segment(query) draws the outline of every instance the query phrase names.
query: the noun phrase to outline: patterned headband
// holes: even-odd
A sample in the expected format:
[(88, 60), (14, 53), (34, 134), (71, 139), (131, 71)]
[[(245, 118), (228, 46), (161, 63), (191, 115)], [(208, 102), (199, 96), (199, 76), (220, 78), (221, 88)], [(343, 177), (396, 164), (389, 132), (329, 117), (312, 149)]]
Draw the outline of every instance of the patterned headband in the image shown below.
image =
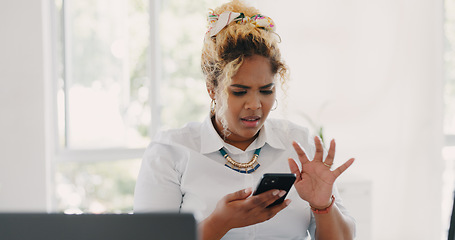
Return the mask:
[(254, 25), (259, 28), (274, 32), (276, 27), (272, 19), (266, 16), (260, 15), (262, 14), (257, 14), (251, 17), (247, 17), (242, 13), (229, 12), (225, 12), (219, 15), (215, 14), (209, 14), (208, 18), (209, 26), (207, 33), (207, 35), (211, 37), (216, 36), (221, 30), (232, 22), (243, 23), (250, 23)]

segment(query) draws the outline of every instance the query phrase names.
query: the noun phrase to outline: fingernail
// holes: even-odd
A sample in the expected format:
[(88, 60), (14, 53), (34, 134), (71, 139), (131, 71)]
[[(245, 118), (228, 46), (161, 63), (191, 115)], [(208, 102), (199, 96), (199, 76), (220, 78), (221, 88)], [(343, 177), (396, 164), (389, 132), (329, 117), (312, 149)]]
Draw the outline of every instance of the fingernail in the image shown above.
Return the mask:
[(274, 190), (276, 191), (273, 191), (272, 195), (273, 193), (273, 197), (274, 196), (278, 195), (280, 192), (279, 190)]
[(251, 187), (244, 189), (245, 194), (246, 193), (250, 193), (252, 189), (251, 188)]
[(279, 192), (279, 197), (283, 197), (286, 193), (287, 192), (283, 190)]
[(287, 206), (291, 204), (290, 203), (293, 201), (291, 199), (287, 199), (285, 202), (286, 207)]

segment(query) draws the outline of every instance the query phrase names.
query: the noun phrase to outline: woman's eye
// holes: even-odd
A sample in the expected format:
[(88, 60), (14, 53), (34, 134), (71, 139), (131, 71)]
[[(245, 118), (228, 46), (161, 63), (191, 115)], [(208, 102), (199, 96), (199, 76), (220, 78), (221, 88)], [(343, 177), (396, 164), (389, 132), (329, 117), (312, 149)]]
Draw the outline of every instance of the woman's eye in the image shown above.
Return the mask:
[(246, 91), (233, 91), (233, 93), (232, 91), (233, 95), (237, 96), (241, 96), (246, 94)]
[(273, 90), (262, 90), (261, 93), (267, 95), (273, 94)]

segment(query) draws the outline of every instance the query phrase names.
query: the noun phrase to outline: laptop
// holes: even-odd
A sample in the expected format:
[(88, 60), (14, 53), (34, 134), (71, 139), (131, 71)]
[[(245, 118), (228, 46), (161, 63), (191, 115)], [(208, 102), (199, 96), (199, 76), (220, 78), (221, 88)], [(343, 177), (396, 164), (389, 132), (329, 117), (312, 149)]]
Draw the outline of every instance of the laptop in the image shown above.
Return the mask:
[(0, 213), (0, 239), (5, 240), (26, 240), (30, 239), (39, 240), (140, 240), (171, 240), (176, 239), (197, 240), (196, 223), (192, 214), (186, 213), (158, 213), (136, 214), (86, 214), (76, 215), (56, 214), (34, 213)]

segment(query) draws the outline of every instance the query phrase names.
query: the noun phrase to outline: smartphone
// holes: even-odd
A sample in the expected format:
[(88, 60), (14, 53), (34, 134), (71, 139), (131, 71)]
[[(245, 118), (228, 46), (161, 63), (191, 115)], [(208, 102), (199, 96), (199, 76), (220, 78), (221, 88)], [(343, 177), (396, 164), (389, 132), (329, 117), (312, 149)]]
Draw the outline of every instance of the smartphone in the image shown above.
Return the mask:
[(276, 205), (282, 203), (285, 199), (290, 189), (294, 183), (296, 179), (296, 175), (292, 173), (267, 173), (262, 176), (262, 177), (253, 195), (257, 195), (272, 189), (285, 190), (286, 194), (282, 197), (278, 199), (267, 207), (268, 208)]

